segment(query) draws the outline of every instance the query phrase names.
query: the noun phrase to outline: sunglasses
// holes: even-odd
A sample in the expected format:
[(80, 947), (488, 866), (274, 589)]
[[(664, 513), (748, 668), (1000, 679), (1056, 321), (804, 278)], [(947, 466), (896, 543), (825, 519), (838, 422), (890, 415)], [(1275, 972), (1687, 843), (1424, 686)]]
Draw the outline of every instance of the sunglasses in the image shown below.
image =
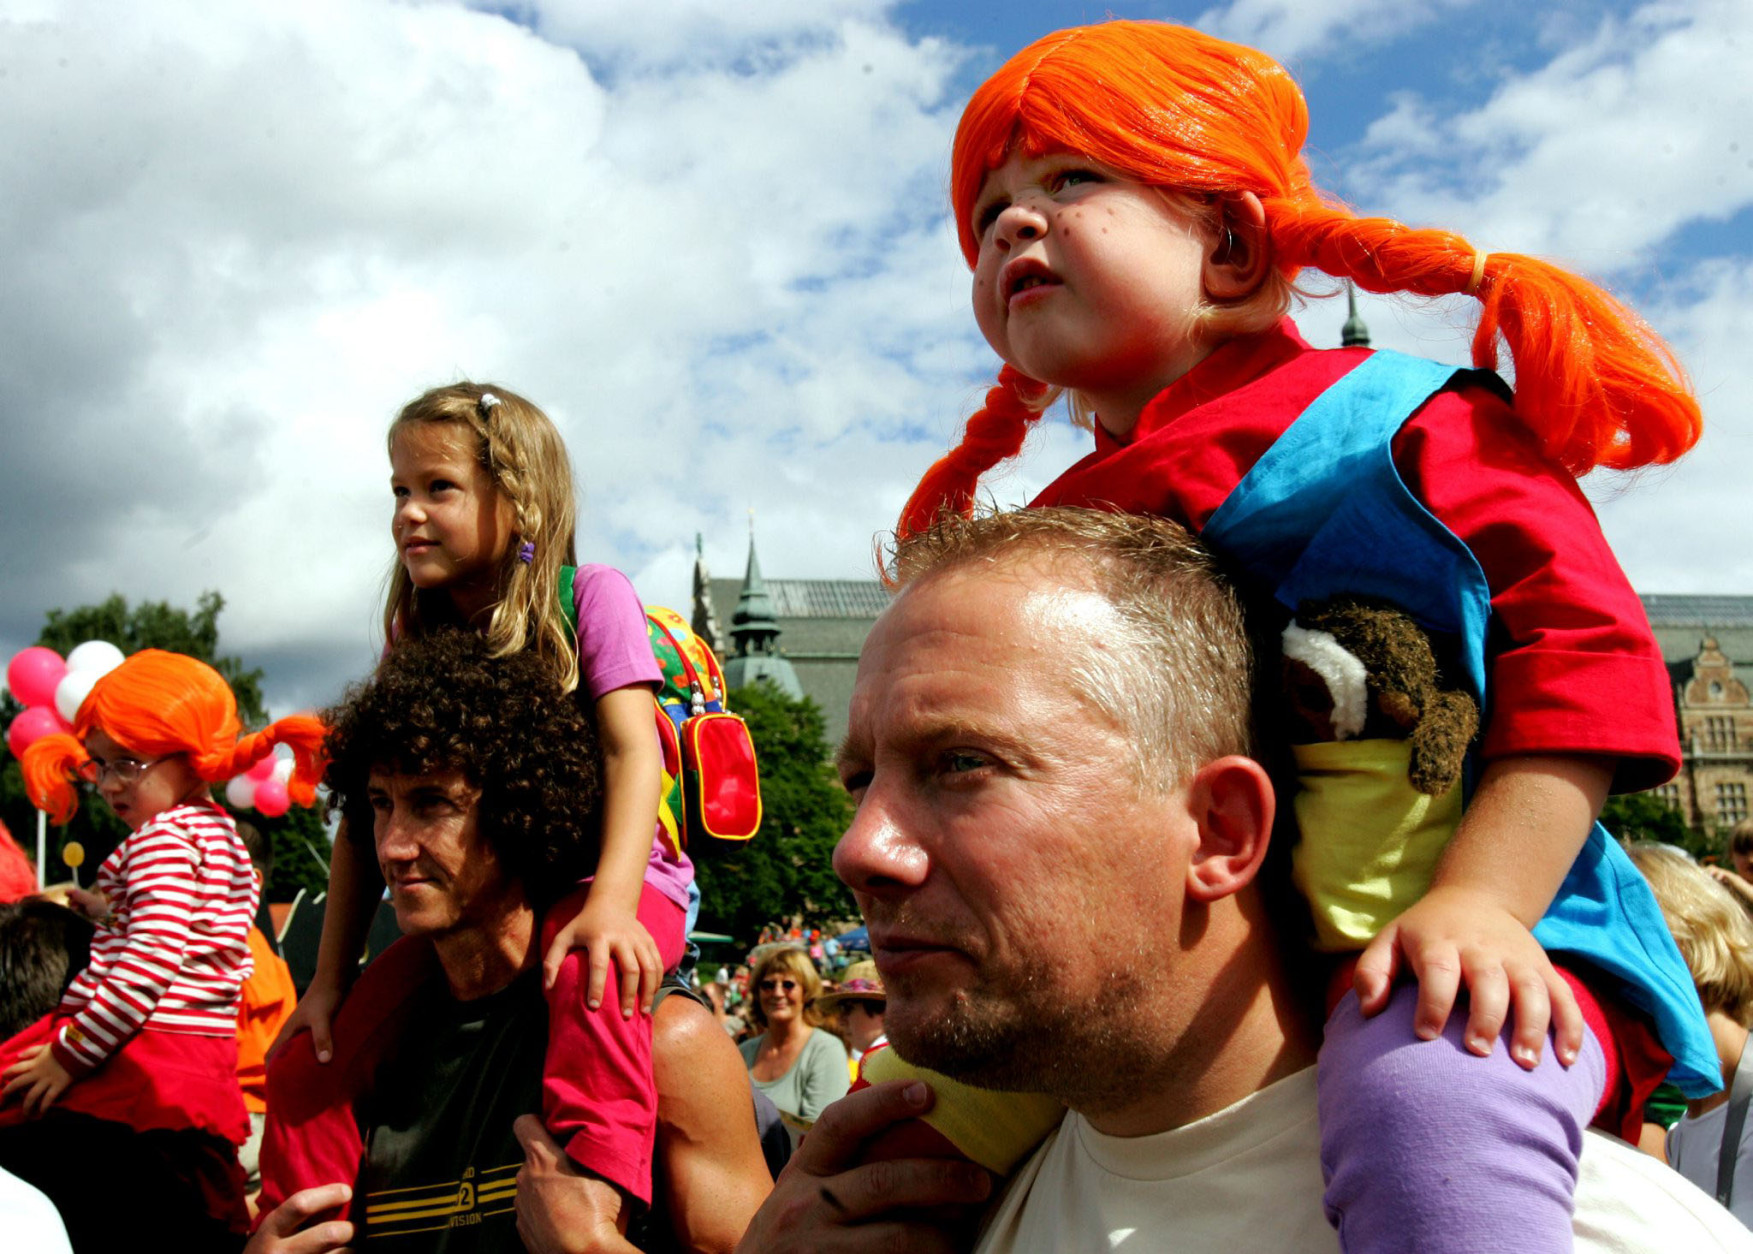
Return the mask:
[(782, 988), (785, 992), (796, 991), (800, 986), (798, 981), (791, 979), (781, 979), (770, 977), (760, 981), (758, 987), (760, 991), (767, 992)]
[(88, 784), (101, 785), (106, 778), (113, 780), (117, 785), (124, 788), (133, 786), (154, 766), (166, 759), (160, 758), (143, 761), (131, 758), (120, 758), (107, 762), (94, 757), (90, 757), (77, 768), (78, 777)]

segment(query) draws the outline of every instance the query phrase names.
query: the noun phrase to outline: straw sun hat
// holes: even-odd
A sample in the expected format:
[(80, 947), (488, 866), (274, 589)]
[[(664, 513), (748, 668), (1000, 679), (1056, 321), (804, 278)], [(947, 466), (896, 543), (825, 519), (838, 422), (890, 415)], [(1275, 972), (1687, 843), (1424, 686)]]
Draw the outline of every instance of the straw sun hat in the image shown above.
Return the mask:
[(882, 983), (880, 974), (874, 961), (866, 960), (850, 965), (837, 991), (819, 996), (814, 1004), (824, 1013), (833, 1013), (841, 1008), (842, 1004), (851, 1001), (872, 1001), (886, 1004), (886, 993)]

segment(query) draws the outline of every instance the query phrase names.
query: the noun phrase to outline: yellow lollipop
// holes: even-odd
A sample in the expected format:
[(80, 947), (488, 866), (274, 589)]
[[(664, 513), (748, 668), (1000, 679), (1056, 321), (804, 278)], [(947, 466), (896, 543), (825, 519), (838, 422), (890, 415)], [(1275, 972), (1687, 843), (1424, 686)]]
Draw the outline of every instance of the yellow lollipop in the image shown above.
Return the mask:
[(79, 884), (78, 868), (82, 865), (85, 858), (85, 852), (81, 843), (77, 841), (68, 841), (63, 847), (61, 854), (64, 864), (69, 867), (72, 872), (75, 885)]

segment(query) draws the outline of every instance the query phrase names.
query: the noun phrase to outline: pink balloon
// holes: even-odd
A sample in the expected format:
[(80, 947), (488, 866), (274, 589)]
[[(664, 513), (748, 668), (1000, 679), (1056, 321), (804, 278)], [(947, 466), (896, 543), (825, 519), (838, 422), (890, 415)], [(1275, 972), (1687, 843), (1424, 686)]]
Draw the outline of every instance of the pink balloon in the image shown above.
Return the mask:
[(7, 743), (14, 756), (21, 757), (29, 745), (46, 735), (57, 732), (68, 732), (72, 729), (49, 707), (36, 706), (25, 709), (11, 724), (7, 733)]
[(56, 688), (68, 670), (64, 660), (52, 650), (42, 646), (32, 646), (21, 651), (12, 658), (7, 669), (7, 683), (14, 697), (27, 707), (52, 707)]
[(250, 779), (258, 783), (269, 778), (273, 774), (277, 758), (271, 754), (251, 766), (245, 774)]
[(273, 818), (285, 814), (290, 805), (290, 798), (285, 782), (270, 778), (257, 784), (254, 796), (255, 809), (265, 817)]

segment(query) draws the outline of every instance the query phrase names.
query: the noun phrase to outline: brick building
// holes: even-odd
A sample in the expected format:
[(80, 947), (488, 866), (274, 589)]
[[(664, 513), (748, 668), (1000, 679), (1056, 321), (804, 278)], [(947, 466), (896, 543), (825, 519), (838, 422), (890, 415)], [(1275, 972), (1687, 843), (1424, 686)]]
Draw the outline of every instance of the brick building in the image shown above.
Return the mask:
[(1642, 599), (1669, 668), (1685, 764), (1676, 780), (1658, 789), (1657, 794), (1681, 810), (1688, 822), (1708, 830), (1722, 830), (1749, 816), (1749, 795), (1753, 788), (1753, 596), (1646, 595)]

